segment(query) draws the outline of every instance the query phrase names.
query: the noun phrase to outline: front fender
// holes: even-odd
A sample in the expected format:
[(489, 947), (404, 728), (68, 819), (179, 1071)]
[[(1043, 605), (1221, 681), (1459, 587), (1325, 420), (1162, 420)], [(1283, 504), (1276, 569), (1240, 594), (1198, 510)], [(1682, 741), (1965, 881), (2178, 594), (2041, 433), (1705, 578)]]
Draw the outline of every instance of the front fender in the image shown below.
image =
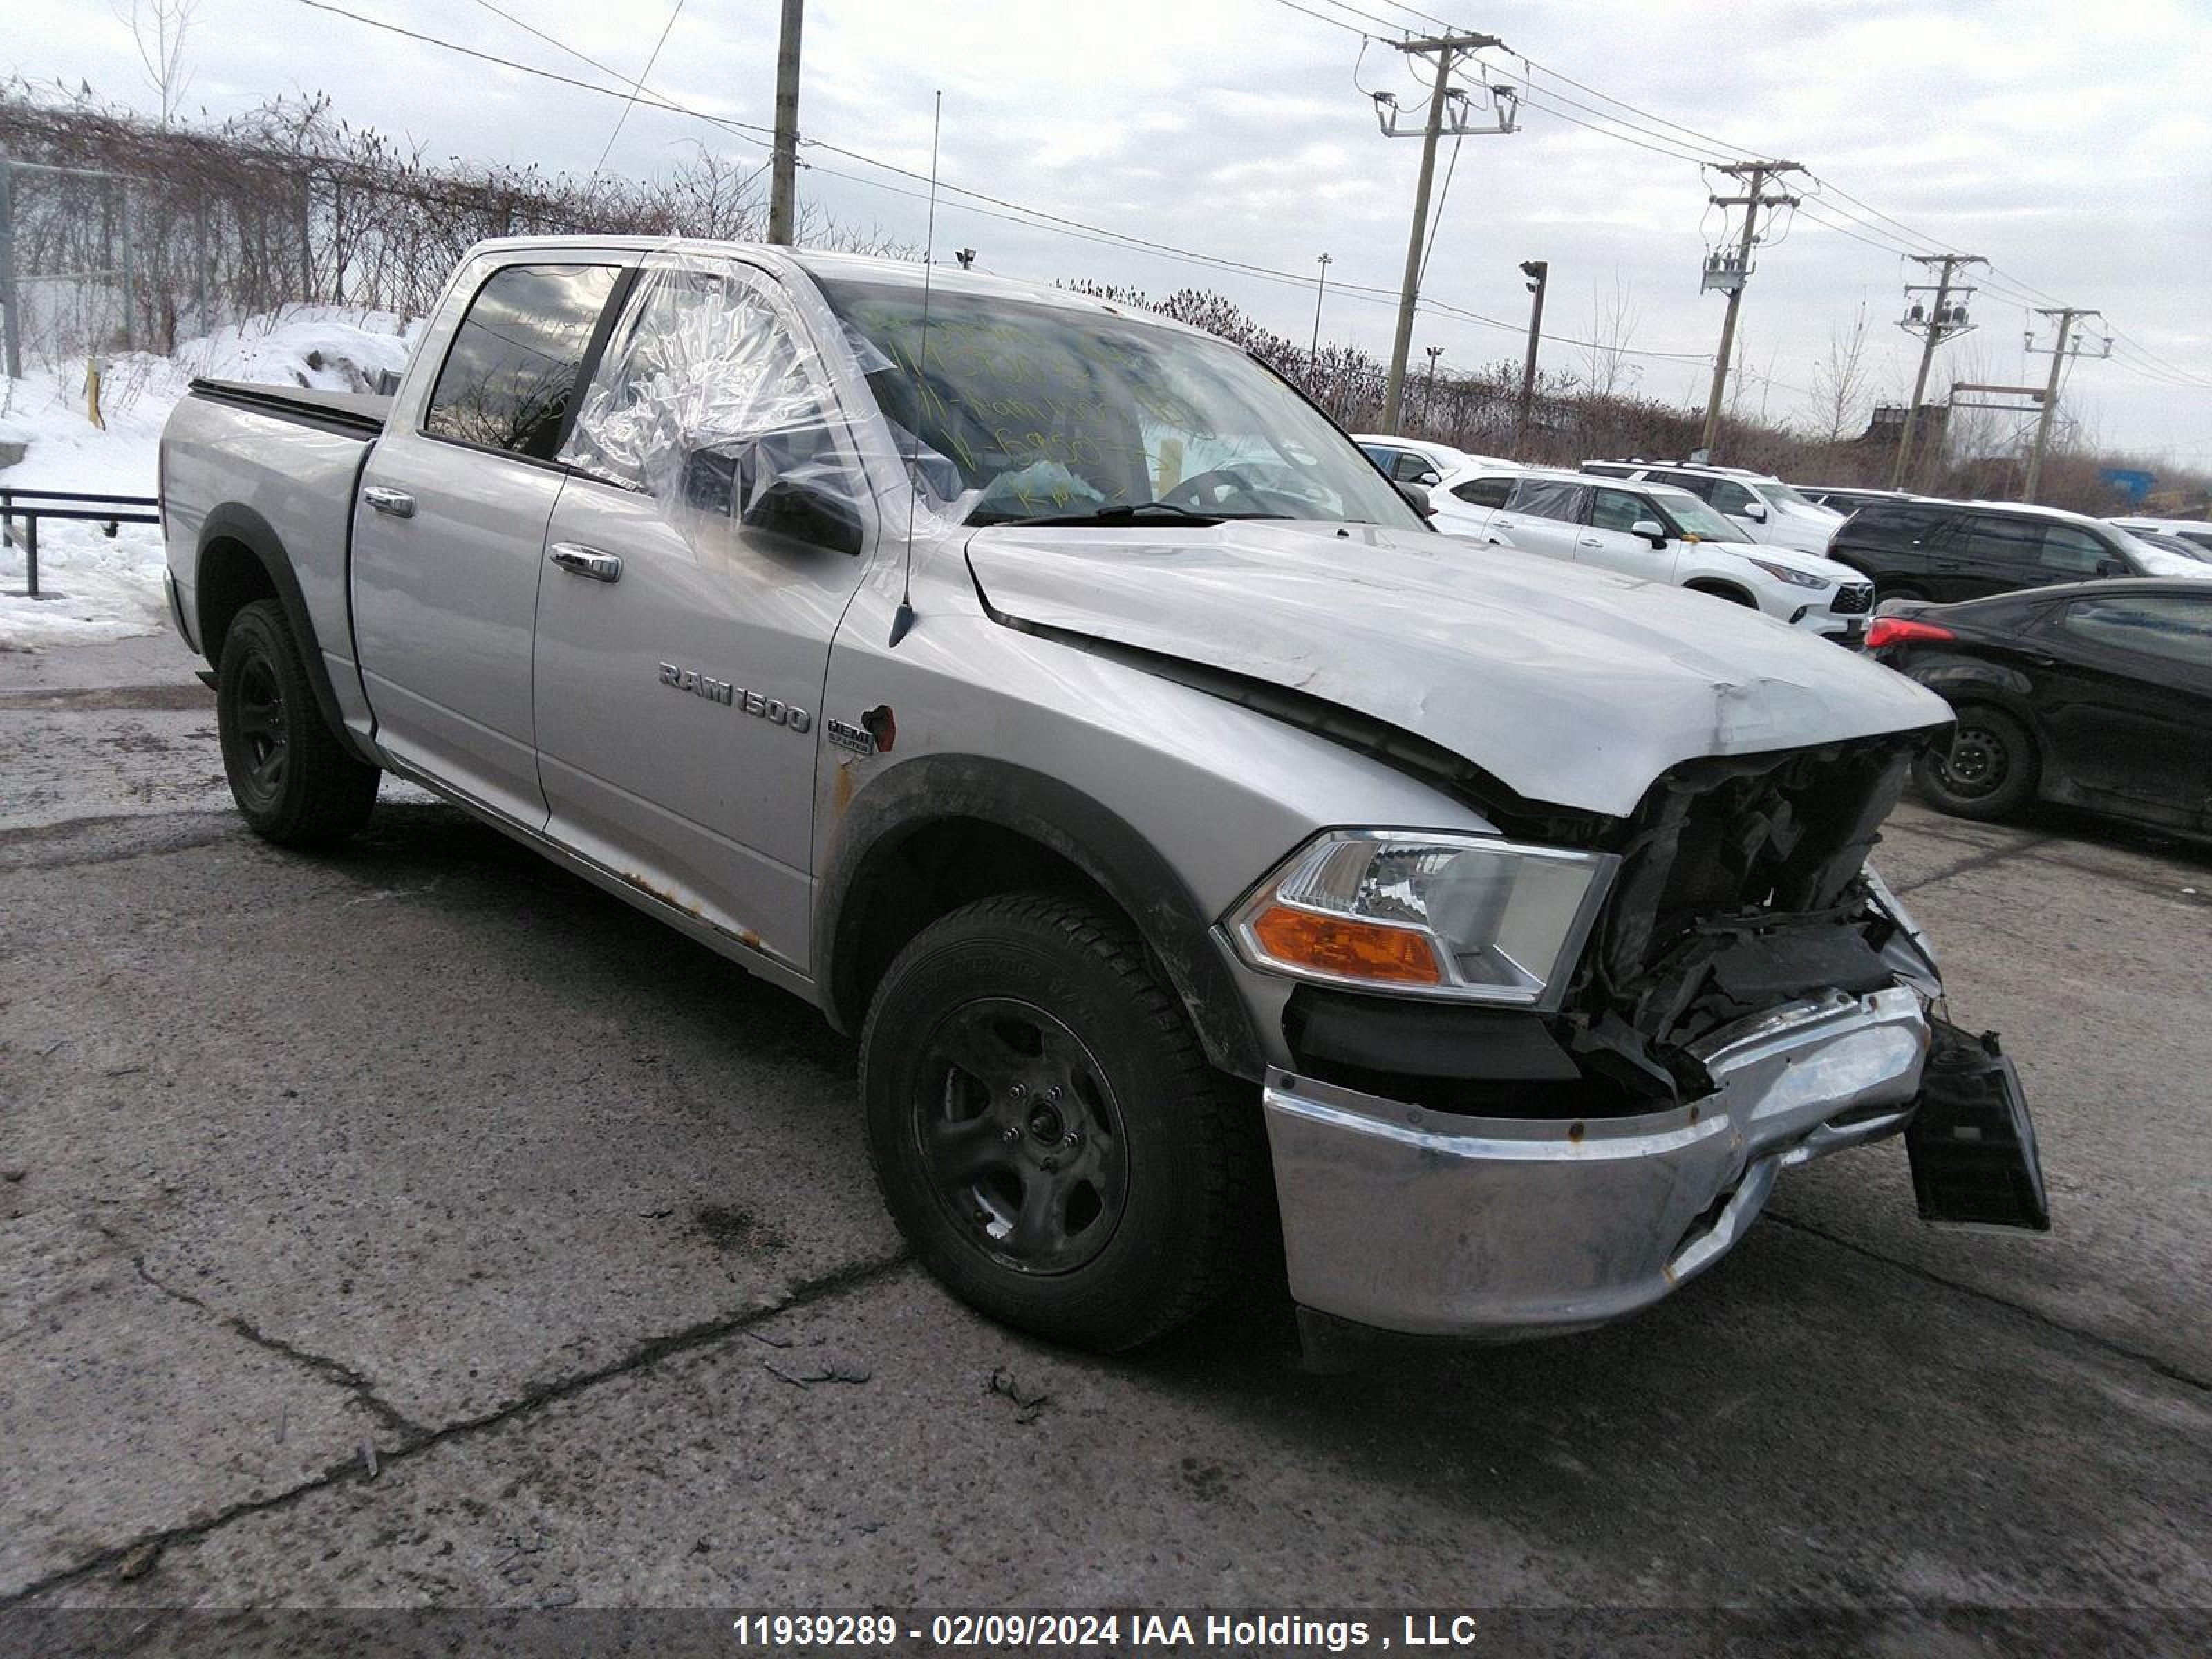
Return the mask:
[(1168, 975), (1214, 1066), (1255, 1079), (1265, 1069), (1245, 1006), (1209, 936), (1210, 922), (1185, 882), (1156, 848), (1107, 805), (1057, 779), (1018, 764), (980, 757), (941, 753), (902, 761), (872, 779), (840, 819), (820, 876), (811, 933), (813, 968), (832, 1019), (846, 1030), (856, 1030), (865, 1015), (860, 938), (902, 842), (923, 829), (953, 819), (979, 821), (1032, 840), (1077, 867), (1130, 918)]

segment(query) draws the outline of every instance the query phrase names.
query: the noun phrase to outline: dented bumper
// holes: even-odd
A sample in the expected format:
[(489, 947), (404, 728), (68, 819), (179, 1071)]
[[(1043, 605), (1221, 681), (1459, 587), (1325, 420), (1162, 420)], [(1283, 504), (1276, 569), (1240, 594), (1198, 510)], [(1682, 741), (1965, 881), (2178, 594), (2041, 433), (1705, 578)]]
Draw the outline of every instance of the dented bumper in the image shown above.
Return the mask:
[(1269, 1075), (1263, 1097), (1292, 1293), (1302, 1305), (1362, 1324), (1401, 1332), (1506, 1339), (1589, 1328), (1649, 1305), (1726, 1253), (1758, 1215), (1782, 1169), (1901, 1131), (1919, 1091), (1931, 1033), (1920, 995), (1895, 985), (1860, 997), (1837, 993), (1790, 1003), (1717, 1031), (1694, 1049), (1717, 1087), (1698, 1102), (1638, 1116), (1571, 1121), (1466, 1117), (1415, 1107), (1278, 1071)]

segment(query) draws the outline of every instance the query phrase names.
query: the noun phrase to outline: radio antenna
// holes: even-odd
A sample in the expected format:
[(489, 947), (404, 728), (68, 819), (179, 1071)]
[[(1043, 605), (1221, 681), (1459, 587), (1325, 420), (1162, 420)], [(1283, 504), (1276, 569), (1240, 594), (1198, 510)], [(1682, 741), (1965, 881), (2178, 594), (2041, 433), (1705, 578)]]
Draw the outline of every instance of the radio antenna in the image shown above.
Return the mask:
[(911, 602), (911, 574), (916, 511), (921, 488), (919, 471), (920, 430), (927, 400), (926, 365), (933, 259), (934, 211), (937, 192), (942, 92), (937, 89), (933, 119), (933, 140), (925, 252), (922, 309), (919, 343), (913, 363), (915, 404), (909, 433), (909, 514), (902, 573), (902, 596), (890, 628), (888, 646), (894, 648), (911, 629), (915, 619)]

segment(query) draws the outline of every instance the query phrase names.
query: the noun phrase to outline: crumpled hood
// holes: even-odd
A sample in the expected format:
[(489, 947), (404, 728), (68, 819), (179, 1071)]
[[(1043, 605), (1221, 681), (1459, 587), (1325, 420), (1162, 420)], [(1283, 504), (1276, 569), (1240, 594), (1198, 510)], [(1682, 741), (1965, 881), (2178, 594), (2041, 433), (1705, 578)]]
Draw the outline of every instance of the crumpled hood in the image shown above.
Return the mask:
[(1530, 800), (1626, 817), (1661, 771), (1692, 757), (1759, 753), (1925, 727), (1951, 718), (1942, 699), (1884, 666), (1747, 610), (1684, 590), (1434, 534), (1248, 520), (1209, 527), (979, 529), (968, 544), (968, 562), (990, 607), (1007, 617), (1213, 666), (1332, 702), (1418, 734), (1466, 758)]

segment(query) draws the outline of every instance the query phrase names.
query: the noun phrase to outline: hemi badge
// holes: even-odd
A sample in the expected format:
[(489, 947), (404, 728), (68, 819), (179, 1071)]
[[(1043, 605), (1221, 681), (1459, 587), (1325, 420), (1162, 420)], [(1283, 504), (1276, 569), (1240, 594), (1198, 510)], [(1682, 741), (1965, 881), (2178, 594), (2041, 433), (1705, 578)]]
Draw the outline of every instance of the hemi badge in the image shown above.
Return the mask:
[(864, 757), (876, 751), (876, 740), (872, 733), (861, 726), (833, 718), (827, 721), (825, 728), (830, 742)]

